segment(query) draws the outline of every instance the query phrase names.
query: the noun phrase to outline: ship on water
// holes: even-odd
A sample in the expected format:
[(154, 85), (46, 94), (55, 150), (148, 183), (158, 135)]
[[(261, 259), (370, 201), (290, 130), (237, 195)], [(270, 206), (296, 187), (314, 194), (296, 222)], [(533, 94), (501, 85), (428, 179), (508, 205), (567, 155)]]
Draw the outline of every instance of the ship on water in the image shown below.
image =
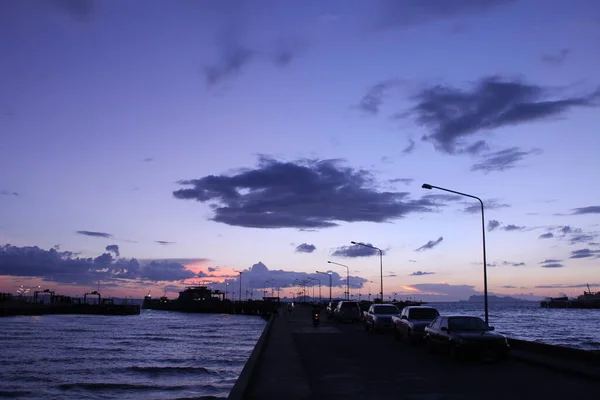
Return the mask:
[[(56, 294), (55, 291), (48, 289), (34, 291), (33, 297), (30, 297), (22, 295), (14, 296), (10, 293), (0, 293), (0, 317), (6, 316), (29, 315), (68, 314), (120, 315), (138, 315), (140, 312), (140, 306), (135, 304), (116, 304), (112, 298), (103, 298), (99, 291), (94, 291), (85, 293), (83, 299)], [(96, 302), (88, 302), (88, 296), (96, 298)]]
[(584, 291), (583, 294), (573, 299), (565, 295), (558, 297), (550, 297), (540, 302), (540, 307), (545, 308), (564, 308), (587, 309), (600, 309), (600, 291), (596, 292), (591, 292), (589, 285), (587, 285), (588, 291)]

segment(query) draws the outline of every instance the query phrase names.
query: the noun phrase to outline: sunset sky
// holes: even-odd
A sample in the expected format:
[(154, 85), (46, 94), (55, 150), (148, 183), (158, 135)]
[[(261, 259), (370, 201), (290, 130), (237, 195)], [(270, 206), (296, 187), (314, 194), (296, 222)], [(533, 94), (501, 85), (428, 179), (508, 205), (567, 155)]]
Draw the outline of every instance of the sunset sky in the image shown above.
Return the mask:
[(596, 0), (496, 0), (232, 1), (2, 0), (0, 8), (0, 292), (16, 292), (20, 285), (54, 289), (63, 294), (80, 295), (100, 284), (102, 292), (115, 296), (176, 295), (186, 284), (205, 283), (239, 293), (239, 271), (244, 292), (291, 285), (310, 276), (328, 285), (328, 277), (315, 271), (333, 271), (334, 295), (344, 291), (346, 269), (326, 262), (349, 265), (353, 293), (379, 293), (379, 252), (349, 242), (367, 243), (383, 250), (384, 294), (432, 300), (456, 301), (483, 292), (482, 232), (479, 202), (421, 186), (427, 183), (481, 197), (485, 206), (489, 292), (530, 299), (559, 294), (580, 295), (586, 283), (600, 291), (600, 132), (600, 3)]

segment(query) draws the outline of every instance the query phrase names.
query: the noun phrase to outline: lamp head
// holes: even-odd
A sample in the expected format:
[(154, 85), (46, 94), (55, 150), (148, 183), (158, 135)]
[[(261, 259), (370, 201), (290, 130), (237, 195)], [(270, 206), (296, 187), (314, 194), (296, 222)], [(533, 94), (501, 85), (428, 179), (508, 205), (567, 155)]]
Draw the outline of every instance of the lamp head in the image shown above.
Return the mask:
[(432, 185), (428, 184), (423, 184), (422, 187), (424, 189), (431, 189), (433, 188)]
[(357, 242), (353, 241), (351, 241), (351, 244), (355, 244), (356, 246)]

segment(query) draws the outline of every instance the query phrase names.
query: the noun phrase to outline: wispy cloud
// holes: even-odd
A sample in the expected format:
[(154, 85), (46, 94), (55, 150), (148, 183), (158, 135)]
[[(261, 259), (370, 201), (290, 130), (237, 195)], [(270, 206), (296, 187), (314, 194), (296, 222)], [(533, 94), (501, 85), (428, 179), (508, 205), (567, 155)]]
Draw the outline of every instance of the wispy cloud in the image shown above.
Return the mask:
[(573, 214), (575, 215), (590, 214), (600, 214), (600, 206), (589, 206), (585, 207), (577, 208), (573, 209)]
[(210, 203), (214, 213), (212, 220), (230, 225), (259, 228), (299, 228), (308, 229), (334, 227), (338, 225), (338, 221), (353, 222), (385, 222), (400, 218), (410, 213), (431, 212), (436, 204), (426, 198), (410, 199), (408, 192), (379, 191), (377, 182), (371, 172), (344, 166), (340, 160), (320, 160), (314, 159), (286, 162), (262, 156), (257, 168), (241, 170), (233, 175), (208, 175), (199, 179), (183, 180), (179, 184), (192, 187), (173, 191), (174, 198)]
[(141, 161), (144, 162), (150, 162), (154, 161), (154, 158), (150, 157), (146, 157), (148, 158), (145, 158)]
[(408, 276), (417, 276), (432, 275), (436, 273), (434, 272), (416, 271), (412, 273)]
[(451, 19), (489, 12), (495, 8), (513, 3), (517, 0), (454, 0), (451, 2), (444, 0), (429, 0), (425, 1), (415, 0), (384, 0), (382, 9), (377, 9), (378, 13), (375, 24), (376, 29), (404, 28), (429, 23), (433, 21)]
[(384, 99), (392, 88), (396, 87), (400, 82), (396, 80), (392, 79), (377, 83), (368, 89), (367, 92), (356, 107), (364, 113), (374, 115), (379, 113), (380, 109), (384, 102)]
[[(505, 203), (501, 203), (497, 200), (493, 199), (489, 199), (487, 200), (483, 200), (485, 210), (487, 211), (492, 210), (496, 210), (504, 208), (508, 208), (511, 206)], [(478, 202), (476, 203), (470, 203), (464, 208), (463, 212), (468, 213), (481, 213), (481, 207)]]
[(158, 240), (156, 241), (154, 242), (156, 243), (164, 246), (174, 244), (177, 242), (167, 241)]
[(487, 228), (488, 232), (491, 232), (497, 230), (503, 230), (507, 232), (522, 231), (526, 229), (526, 227), (524, 226), (520, 226), (513, 224), (504, 225), (503, 223), (497, 220), (490, 220), (489, 219)]
[[(539, 285), (535, 286), (535, 288), (542, 289), (557, 289), (578, 288), (587, 288), (588, 284), (584, 283), (582, 284), (559, 284), (543, 285)], [(600, 283), (592, 283), (588, 285), (591, 287), (596, 287), (600, 286)]]
[(471, 167), (471, 171), (482, 171), (487, 174), (494, 171), (499, 172), (508, 170), (517, 167), (518, 163), (528, 156), (541, 154), (541, 150), (535, 149), (529, 151), (525, 151), (518, 147), (513, 147), (483, 155), (480, 162), (476, 163)]
[(598, 258), (600, 254), (600, 250), (593, 250), (588, 248), (584, 248), (584, 249), (575, 250), (571, 252), (571, 254), (570, 258), (574, 259), (583, 258)]
[(554, 234), (552, 232), (549, 232), (545, 233), (539, 236), (539, 239), (549, 239), (554, 237)]
[(489, 232), (493, 231), (499, 227), (500, 227), (501, 223), (499, 221), (495, 220), (490, 220), (489, 219), (487, 228), (488, 232)]
[(112, 234), (108, 233), (101, 232), (89, 231), (81, 230), (83, 231), (77, 231), (76, 233), (86, 236), (92, 237), (107, 238), (112, 238), (113, 236)]
[(564, 48), (556, 53), (550, 53), (544, 54), (540, 57), (541, 61), (547, 64), (555, 66), (562, 65), (566, 61), (567, 57), (570, 53), (570, 49)]
[[(357, 245), (353, 245), (349, 246), (341, 246), (334, 250), (331, 256), (351, 258), (363, 257), (367, 257), (379, 255), (379, 251), (365, 246)], [(371, 243), (364, 243), (367, 244), (371, 247)]]
[(295, 250), (298, 253), (312, 253), (316, 250), (316, 246), (312, 244), (303, 243), (299, 245), (298, 245)]
[(443, 237), (440, 237), (436, 240), (431, 240), (422, 246), (414, 250), (417, 251), (424, 251), (432, 249), (438, 245), (443, 241)]
[(554, 259), (547, 259), (540, 262), (542, 268), (562, 268), (566, 266), (560, 262), (562, 262), (562, 260)]
[(394, 179), (390, 179), (389, 182), (392, 183), (402, 183), (406, 185), (407, 185), (411, 184), (414, 180), (415, 179), (407, 178), (396, 178)]
[(19, 193), (13, 191), (1, 190), (0, 191), (0, 195), (9, 196), (19, 196)]
[(407, 155), (413, 152), (415, 148), (416, 143), (415, 142), (413, 139), (409, 139), (409, 144), (402, 150), (402, 154)]
[[(398, 117), (414, 116), (417, 123), (434, 132), (423, 137), (434, 144), (437, 150), (451, 154), (457, 154), (473, 144), (466, 140), (472, 135), (490, 132), (497, 128), (544, 120), (562, 115), (573, 108), (597, 106), (594, 101), (600, 96), (600, 91), (574, 96), (559, 96), (557, 90), (512, 79), (495, 76), (489, 76), (481, 79), (470, 88), (462, 89), (438, 84), (425, 88), (414, 97), (416, 105), (407, 113), (399, 113)], [(475, 170), (481, 169), (485, 171), (488, 165), (494, 170), (500, 170), (507, 167), (506, 160), (515, 162), (529, 153), (517, 148), (513, 148), (490, 155), (490, 161), (474, 165)]]

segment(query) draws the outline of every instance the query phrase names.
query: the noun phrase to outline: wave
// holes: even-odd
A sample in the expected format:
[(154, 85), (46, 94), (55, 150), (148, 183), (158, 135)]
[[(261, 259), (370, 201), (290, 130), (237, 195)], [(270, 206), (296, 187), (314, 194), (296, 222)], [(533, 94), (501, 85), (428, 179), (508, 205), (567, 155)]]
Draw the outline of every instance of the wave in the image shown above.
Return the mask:
[(62, 390), (83, 389), (92, 391), (111, 390), (143, 390), (154, 391), (158, 390), (167, 391), (174, 391), (186, 389), (189, 387), (187, 386), (171, 386), (149, 385), (118, 383), (90, 383), (83, 382), (79, 383), (67, 383), (58, 385), (58, 388)]
[(199, 373), (211, 374), (211, 371), (204, 367), (199, 367), (183, 366), (185, 367), (167, 366), (162, 367), (160, 366), (134, 366), (126, 369), (131, 371), (144, 373), (148, 373), (153, 375), (166, 374)]
[(32, 392), (28, 391), (0, 391), (0, 398), (15, 398), (24, 396), (32, 394)]

